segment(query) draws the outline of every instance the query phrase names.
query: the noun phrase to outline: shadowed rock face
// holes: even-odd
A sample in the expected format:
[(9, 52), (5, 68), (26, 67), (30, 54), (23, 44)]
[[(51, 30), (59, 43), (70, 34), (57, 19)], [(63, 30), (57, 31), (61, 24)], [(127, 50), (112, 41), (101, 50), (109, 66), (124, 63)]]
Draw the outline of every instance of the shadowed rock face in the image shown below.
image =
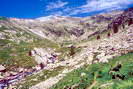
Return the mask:
[(49, 28), (47, 28), (48, 31), (53, 34), (59, 37), (65, 34), (63, 33), (65, 32), (57, 30)]
[(129, 18), (128, 22), (128, 26), (131, 26), (129, 25), (133, 24), (133, 19), (131, 18)]
[(99, 15), (95, 17), (92, 18), (96, 19), (96, 22), (99, 23), (103, 21), (109, 21), (113, 18), (109, 17), (104, 17), (103, 15)]
[(55, 35), (59, 36), (58, 37), (63, 35), (65, 34), (61, 31), (54, 31)]
[(108, 29), (113, 29), (113, 32), (116, 33), (118, 32), (120, 27), (122, 26), (124, 30), (126, 24), (128, 24), (129, 27), (132, 23), (133, 25), (133, 8), (131, 8), (127, 10), (123, 12), (124, 13), (120, 15), (112, 21), (113, 22), (108, 25)]
[(89, 38), (96, 35), (100, 33), (101, 32), (97, 31), (93, 33), (88, 36), (88, 38)]
[(79, 37), (84, 34), (84, 30), (82, 29), (73, 28), (70, 32), (72, 34), (76, 36), (77, 37)]

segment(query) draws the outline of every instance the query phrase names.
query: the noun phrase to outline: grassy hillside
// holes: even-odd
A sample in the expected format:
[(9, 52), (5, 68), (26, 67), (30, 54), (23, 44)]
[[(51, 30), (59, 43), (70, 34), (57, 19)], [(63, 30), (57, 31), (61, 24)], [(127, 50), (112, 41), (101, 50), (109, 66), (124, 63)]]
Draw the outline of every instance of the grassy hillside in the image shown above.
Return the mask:
[[(106, 64), (99, 63), (90, 65), (86, 65), (82, 68), (75, 70), (70, 73), (56, 84), (50, 89), (66, 89), (70, 88), (75, 89), (133, 89), (133, 53), (128, 53), (128, 54), (117, 57), (109, 61), (109, 63), (104, 63)], [(118, 66), (121, 65), (121, 67)], [(116, 70), (117, 68), (117, 72)], [(115, 75), (115, 79), (114, 77)]]
[(12, 41), (4, 39), (0, 39), (0, 62), (1, 64), (5, 64), (6, 66), (10, 68), (12, 66), (28, 67), (31, 67), (35, 65), (36, 63), (33, 57), (29, 56), (28, 54), (31, 49), (32, 51), (34, 47), (50, 48), (58, 48), (58, 45), (55, 43), (46, 39), (43, 40), (39, 39), (32, 42), (27, 42), (21, 41), (20, 43), (16, 43)]

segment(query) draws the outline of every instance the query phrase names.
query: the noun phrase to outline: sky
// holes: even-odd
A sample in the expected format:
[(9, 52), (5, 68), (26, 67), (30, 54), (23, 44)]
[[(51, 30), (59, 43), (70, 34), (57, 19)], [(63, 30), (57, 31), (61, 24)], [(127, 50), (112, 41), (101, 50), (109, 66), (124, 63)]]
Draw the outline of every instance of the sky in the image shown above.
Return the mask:
[(47, 16), (67, 16), (80, 17), (84, 17), (100, 13), (109, 12), (115, 10), (121, 10), (126, 9), (130, 7), (133, 7), (133, 0), (0, 0), (0, 16), (10, 17), (21, 18), (37, 18)]

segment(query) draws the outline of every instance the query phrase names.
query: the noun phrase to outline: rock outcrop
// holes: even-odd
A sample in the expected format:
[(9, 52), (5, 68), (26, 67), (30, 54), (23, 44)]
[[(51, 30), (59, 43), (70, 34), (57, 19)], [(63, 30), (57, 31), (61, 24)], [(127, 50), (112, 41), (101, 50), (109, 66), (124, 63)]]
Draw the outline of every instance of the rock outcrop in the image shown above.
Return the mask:
[[(52, 51), (51, 49), (47, 50), (49, 49), (39, 48), (35, 48), (29, 52), (30, 56), (33, 56), (34, 57), (36, 62), (39, 64), (41, 64), (41, 63), (45, 66), (49, 63), (54, 63), (57, 59), (57, 54), (53, 52)], [(51, 52), (50, 53), (50, 51), (51, 51)]]

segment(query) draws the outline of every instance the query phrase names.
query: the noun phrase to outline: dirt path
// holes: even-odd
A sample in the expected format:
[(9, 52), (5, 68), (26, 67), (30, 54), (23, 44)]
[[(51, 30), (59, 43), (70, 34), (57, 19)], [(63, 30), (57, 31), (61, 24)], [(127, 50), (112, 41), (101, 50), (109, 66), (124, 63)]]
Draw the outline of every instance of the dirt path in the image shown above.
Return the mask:
[(94, 80), (92, 84), (93, 85), (91, 85), (87, 88), (85, 89), (91, 89), (96, 85), (97, 81)]

